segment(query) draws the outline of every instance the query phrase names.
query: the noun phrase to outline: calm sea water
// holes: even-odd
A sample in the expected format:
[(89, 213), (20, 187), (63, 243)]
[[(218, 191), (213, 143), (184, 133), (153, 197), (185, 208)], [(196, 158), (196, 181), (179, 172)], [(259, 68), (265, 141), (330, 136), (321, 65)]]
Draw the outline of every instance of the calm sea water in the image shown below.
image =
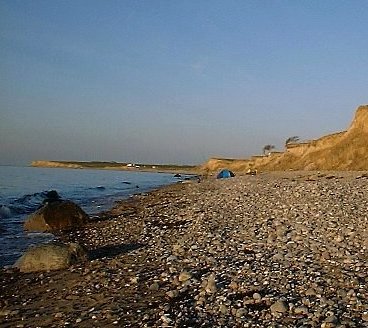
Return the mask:
[(96, 170), (82, 170), (43, 168), (0, 166), (0, 267), (13, 264), (16, 260), (29, 246), (50, 240), (54, 235), (42, 233), (27, 233), (23, 231), (23, 224), (26, 216), (36, 210), (45, 198), (47, 190), (56, 190), (62, 198), (72, 200), (82, 207), (90, 215), (94, 215), (113, 206), (114, 202), (134, 194), (151, 190), (158, 187), (179, 181), (173, 174)]

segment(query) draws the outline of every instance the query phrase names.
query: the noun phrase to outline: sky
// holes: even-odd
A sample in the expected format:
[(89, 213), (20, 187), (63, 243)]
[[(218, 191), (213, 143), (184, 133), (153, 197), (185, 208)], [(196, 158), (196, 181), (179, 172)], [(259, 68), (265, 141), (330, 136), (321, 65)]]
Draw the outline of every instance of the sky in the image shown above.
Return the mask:
[(368, 102), (368, 1), (316, 0), (238, 0), (127, 0), (119, 1), (72, 0), (54, 1), (0, 0), (0, 164), (28, 164), (33, 160), (111, 161), (149, 163), (200, 164), (210, 157), (243, 158), (262, 153), (263, 145), (270, 144), (283, 151), (286, 138), (298, 135), (301, 140), (315, 139), (327, 134), (344, 130), (349, 127), (357, 107)]

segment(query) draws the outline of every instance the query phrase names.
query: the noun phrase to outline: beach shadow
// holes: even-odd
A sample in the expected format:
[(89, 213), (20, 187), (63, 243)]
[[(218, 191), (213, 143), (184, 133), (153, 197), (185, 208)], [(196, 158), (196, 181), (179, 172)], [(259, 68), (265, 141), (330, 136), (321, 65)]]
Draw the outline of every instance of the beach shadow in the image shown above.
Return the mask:
[(136, 243), (131, 244), (109, 245), (95, 249), (91, 250), (90, 249), (88, 256), (89, 260), (94, 260), (104, 258), (112, 258), (117, 256), (140, 248), (144, 246), (144, 244)]

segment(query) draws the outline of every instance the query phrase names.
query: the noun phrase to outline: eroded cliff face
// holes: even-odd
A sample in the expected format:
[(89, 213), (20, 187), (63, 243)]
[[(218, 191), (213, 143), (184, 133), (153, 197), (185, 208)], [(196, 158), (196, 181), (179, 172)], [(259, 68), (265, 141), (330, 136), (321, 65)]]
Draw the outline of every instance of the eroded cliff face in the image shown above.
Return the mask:
[(226, 167), (236, 171), (242, 171), (251, 168), (256, 168), (264, 171), (287, 170), (368, 170), (368, 105), (358, 107), (356, 111), (355, 116), (348, 130), (321, 137), (322, 138), (305, 143), (290, 145), (286, 151), (282, 153), (276, 153), (269, 156), (255, 156), (248, 160), (235, 160), (231, 162), (228, 160), (216, 159), (212, 159), (203, 165), (203, 168), (211, 170)]
[(348, 134), (357, 132), (368, 133), (368, 105), (364, 105), (359, 107), (358, 108), (350, 128), (349, 127)]

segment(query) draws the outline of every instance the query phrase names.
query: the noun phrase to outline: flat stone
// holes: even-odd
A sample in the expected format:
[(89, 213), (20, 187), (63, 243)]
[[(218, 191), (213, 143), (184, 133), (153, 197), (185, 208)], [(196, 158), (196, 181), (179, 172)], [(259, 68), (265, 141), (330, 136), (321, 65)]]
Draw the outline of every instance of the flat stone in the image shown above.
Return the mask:
[(315, 296), (317, 294), (315, 290), (313, 288), (309, 288), (306, 292), (305, 294), (308, 296)]
[(271, 305), (270, 309), (272, 314), (280, 313), (284, 313), (288, 311), (288, 307), (286, 303), (284, 302), (285, 301), (279, 300), (277, 301)]
[(294, 308), (294, 313), (297, 314), (308, 314), (308, 312), (309, 312), (307, 307), (303, 306), (298, 307)]
[(171, 290), (167, 292), (166, 291), (166, 295), (170, 298), (174, 298), (178, 296), (179, 294), (180, 293), (176, 290)]
[(179, 275), (178, 280), (181, 282), (186, 282), (186, 281), (191, 279), (192, 278), (192, 274), (190, 272), (186, 271), (182, 271)]

